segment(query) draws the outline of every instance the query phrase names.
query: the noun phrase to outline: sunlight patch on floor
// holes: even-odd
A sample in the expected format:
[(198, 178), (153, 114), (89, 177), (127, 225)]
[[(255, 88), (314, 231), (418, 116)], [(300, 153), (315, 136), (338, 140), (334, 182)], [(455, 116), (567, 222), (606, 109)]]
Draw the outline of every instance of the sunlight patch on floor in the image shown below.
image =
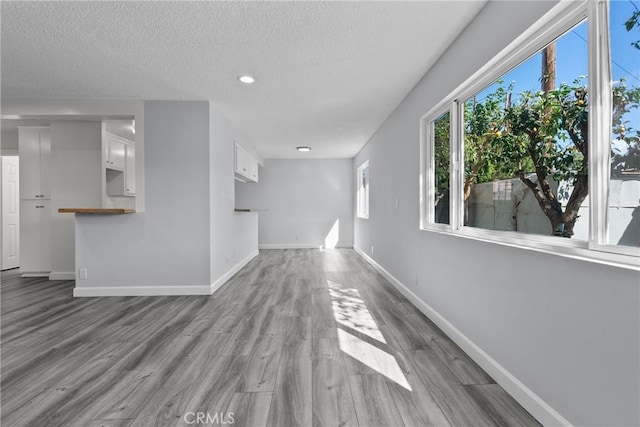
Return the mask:
[(394, 356), (372, 345), (349, 333), (338, 327), (338, 336), (340, 349), (350, 356), (395, 382), (409, 391), (413, 391)]
[(348, 329), (376, 340), (381, 347), (386, 347), (387, 343), (378, 326), (360, 295), (357, 289), (346, 287), (327, 279), (328, 288), (335, 320), (340, 325), (337, 329), (340, 350), (408, 390), (412, 390), (395, 357), (389, 353), (345, 330)]
[(385, 340), (375, 321), (361, 298), (357, 289), (349, 288), (344, 287), (334, 282), (327, 280), (334, 316), (337, 322), (379, 341), (386, 344)]

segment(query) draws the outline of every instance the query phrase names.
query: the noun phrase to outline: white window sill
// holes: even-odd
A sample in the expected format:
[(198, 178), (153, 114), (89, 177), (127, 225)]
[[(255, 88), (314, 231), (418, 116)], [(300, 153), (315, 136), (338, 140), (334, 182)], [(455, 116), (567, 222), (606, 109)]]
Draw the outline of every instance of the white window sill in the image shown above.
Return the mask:
[(588, 248), (588, 242), (567, 239), (561, 237), (543, 236), (517, 233), (505, 231), (496, 231), (470, 228), (466, 226), (463, 230), (453, 231), (447, 226), (440, 228), (431, 226), (421, 228), (421, 230), (462, 238), (497, 244), (559, 256), (607, 265), (636, 271), (640, 271), (640, 247), (637, 255), (629, 255)]

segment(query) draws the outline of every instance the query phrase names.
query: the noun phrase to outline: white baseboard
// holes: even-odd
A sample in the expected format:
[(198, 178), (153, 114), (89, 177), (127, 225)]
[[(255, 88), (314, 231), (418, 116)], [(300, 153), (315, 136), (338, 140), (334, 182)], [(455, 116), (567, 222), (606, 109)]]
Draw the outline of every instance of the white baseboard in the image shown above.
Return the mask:
[(20, 277), (27, 278), (42, 277), (46, 277), (48, 278), (50, 274), (50, 272), (32, 272), (26, 271), (28, 272), (22, 272)]
[(210, 285), (210, 294), (213, 294), (215, 292), (234, 275), (246, 265), (254, 258), (260, 253), (257, 249), (246, 258), (237, 264)]
[(130, 287), (126, 286), (110, 287), (76, 287), (73, 292), (73, 297), (94, 297), (117, 296), (169, 296), (192, 295), (211, 295), (229, 279), (257, 255), (259, 255), (257, 249), (248, 257), (243, 260), (210, 285), (200, 286), (134, 286)]
[(323, 245), (311, 244), (306, 244), (294, 243), (292, 244), (260, 244), (259, 247), (260, 250), (265, 249), (321, 249)]
[(431, 320), (469, 356), (483, 369), (518, 402), (538, 420), (543, 426), (571, 426), (570, 422), (561, 415), (477, 345), (428, 304), (422, 300), (368, 255), (354, 245), (354, 250), (408, 299)]
[[(258, 249), (326, 249), (324, 245), (314, 244), (309, 244), (291, 243), (289, 244), (260, 244)], [(353, 244), (349, 243), (337, 243), (335, 247), (339, 249), (342, 248), (349, 249), (353, 248)]]
[(49, 280), (74, 280), (76, 279), (75, 274), (75, 272), (51, 272), (49, 275)]
[(73, 293), (73, 297), (98, 297), (121, 296), (170, 296), (193, 295), (211, 295), (210, 286), (135, 286), (129, 287), (125, 286), (111, 287), (75, 287)]

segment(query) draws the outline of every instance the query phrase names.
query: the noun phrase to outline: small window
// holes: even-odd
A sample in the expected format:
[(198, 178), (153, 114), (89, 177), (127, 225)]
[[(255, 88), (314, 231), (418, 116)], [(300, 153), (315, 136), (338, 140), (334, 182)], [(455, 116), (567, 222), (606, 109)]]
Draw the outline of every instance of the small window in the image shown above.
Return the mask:
[(366, 219), (369, 218), (369, 162), (367, 161), (357, 168), (357, 217)]
[(450, 153), (451, 144), (450, 135), (450, 112), (448, 111), (427, 124), (427, 138), (430, 142), (427, 157), (431, 174), (428, 178), (429, 191), (428, 210), (428, 224), (450, 225)]

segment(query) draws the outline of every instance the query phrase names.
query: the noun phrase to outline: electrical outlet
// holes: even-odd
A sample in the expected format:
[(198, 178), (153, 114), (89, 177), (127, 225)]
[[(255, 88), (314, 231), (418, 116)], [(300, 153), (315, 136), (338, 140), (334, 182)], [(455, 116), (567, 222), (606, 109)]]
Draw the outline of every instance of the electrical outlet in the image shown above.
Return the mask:
[(418, 279), (418, 274), (416, 271), (415, 276), (415, 285), (418, 285), (419, 277)]
[(371, 249), (371, 253), (373, 256), (374, 252), (374, 247), (372, 244)]
[(87, 279), (88, 277), (88, 269), (86, 268), (80, 268), (79, 271), (79, 278), (82, 279)]
[(295, 236), (295, 240), (298, 241), (299, 240), (299, 236), (297, 233)]
[(400, 199), (396, 198), (395, 199), (394, 205), (395, 209), (398, 209), (399, 207), (399, 200)]

